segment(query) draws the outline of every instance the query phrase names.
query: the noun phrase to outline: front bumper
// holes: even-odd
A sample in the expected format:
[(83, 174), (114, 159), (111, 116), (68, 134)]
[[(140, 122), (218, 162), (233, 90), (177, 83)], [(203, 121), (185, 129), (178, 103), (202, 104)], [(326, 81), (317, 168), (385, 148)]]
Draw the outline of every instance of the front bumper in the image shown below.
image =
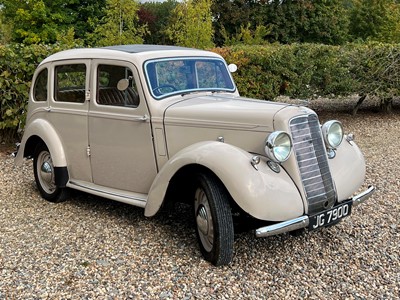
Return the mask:
[[(271, 236), (291, 231), (308, 227), (309, 223), (309, 216), (305, 215), (297, 218), (275, 224), (256, 229), (255, 233), (257, 237), (264, 237)], [(352, 202), (352, 206), (355, 207), (362, 203), (366, 200), (373, 194), (375, 190), (375, 186), (369, 186), (368, 189), (355, 196), (350, 199)]]

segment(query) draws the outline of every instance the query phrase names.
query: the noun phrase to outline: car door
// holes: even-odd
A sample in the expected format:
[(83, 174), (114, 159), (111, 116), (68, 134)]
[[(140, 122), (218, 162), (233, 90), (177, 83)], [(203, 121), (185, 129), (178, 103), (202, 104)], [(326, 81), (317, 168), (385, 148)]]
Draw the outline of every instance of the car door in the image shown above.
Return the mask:
[(88, 59), (77, 59), (75, 60), (63, 60), (52, 63), (50, 70), (50, 97), (46, 111), (46, 118), (57, 132), (62, 142), (68, 165), (68, 171), (71, 179), (87, 182), (92, 182), (90, 160), (87, 154), (88, 136), (88, 113), (90, 94), (89, 90), (90, 66), (91, 61)]
[(92, 61), (93, 87), (92, 99), (89, 109), (89, 147), (93, 181), (97, 185), (132, 192), (147, 194), (157, 173), (149, 112), (140, 86), (137, 71), (133, 64), (126, 62), (120, 62), (103, 60), (99, 61)]

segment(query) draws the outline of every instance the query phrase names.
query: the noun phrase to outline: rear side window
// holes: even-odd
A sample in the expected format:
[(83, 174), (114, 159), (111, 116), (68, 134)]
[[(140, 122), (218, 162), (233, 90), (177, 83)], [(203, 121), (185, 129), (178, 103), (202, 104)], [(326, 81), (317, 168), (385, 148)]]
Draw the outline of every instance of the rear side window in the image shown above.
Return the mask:
[(43, 101), (47, 101), (47, 92), (48, 76), (48, 72), (47, 68), (43, 70), (42, 70), (36, 78), (34, 85), (33, 93), (34, 101), (38, 101), (39, 102)]
[(85, 100), (86, 69), (86, 64), (73, 64), (71, 65), (56, 66), (55, 71), (55, 92), (54, 97), (55, 101), (66, 102), (83, 103)]

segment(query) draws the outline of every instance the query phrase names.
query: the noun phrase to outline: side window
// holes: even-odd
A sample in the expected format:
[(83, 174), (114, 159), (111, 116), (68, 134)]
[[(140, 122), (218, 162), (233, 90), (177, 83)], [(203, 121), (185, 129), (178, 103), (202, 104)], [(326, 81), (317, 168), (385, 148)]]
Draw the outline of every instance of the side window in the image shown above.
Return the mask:
[(83, 103), (85, 100), (86, 64), (74, 64), (70, 65), (66, 65), (58, 66), (55, 69), (56, 78), (55, 87), (55, 92), (54, 97), (55, 101), (66, 102)]
[(122, 66), (108, 65), (99, 65), (97, 71), (97, 95), (96, 100), (99, 105), (106, 105), (128, 107), (136, 108), (139, 104), (139, 98), (136, 86), (131, 69)]
[(34, 85), (33, 93), (34, 101), (47, 101), (47, 92), (48, 76), (48, 72), (47, 67), (46, 69), (42, 70), (36, 78)]

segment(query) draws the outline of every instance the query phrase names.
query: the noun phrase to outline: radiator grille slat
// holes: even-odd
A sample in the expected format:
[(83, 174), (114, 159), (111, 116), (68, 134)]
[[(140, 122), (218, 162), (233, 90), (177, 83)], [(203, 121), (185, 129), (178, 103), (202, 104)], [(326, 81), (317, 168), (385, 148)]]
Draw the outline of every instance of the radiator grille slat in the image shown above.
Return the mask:
[(316, 115), (309, 115), (292, 119), (290, 123), (290, 128), (292, 136), (294, 153), (296, 157), (301, 177), (308, 203), (309, 209), (308, 213), (311, 214), (321, 211), (333, 206), (336, 200), (336, 194), (332, 178), (330, 172), (326, 153), (321, 134), (320, 126)]

